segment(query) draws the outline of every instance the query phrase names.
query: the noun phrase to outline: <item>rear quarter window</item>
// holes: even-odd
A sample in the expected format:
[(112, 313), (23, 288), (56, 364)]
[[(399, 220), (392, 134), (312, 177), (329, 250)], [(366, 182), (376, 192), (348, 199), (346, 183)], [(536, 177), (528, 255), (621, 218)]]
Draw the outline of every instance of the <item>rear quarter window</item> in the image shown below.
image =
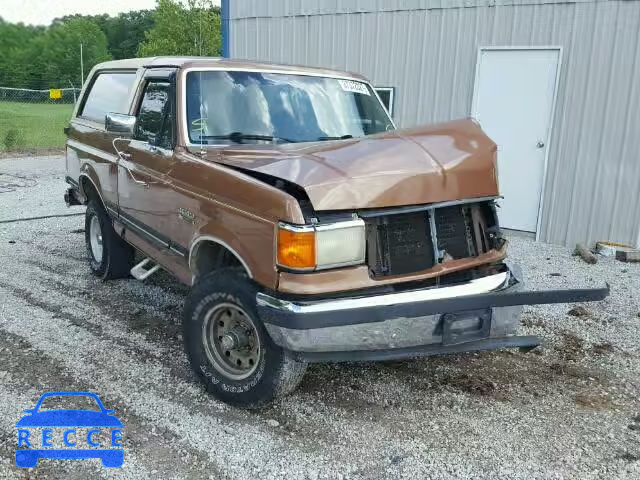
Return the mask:
[(82, 109), (78, 116), (90, 120), (104, 124), (106, 113), (128, 113), (129, 109), (129, 96), (134, 84), (136, 76), (135, 72), (103, 72), (98, 74), (92, 84), (84, 102)]

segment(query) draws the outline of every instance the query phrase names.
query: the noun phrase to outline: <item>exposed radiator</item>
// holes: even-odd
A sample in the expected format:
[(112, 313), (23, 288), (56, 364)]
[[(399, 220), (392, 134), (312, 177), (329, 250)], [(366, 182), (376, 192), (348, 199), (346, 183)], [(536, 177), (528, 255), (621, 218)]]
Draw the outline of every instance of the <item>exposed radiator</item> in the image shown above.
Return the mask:
[[(426, 270), (441, 262), (477, 256), (492, 248), (494, 236), (490, 235), (488, 226), (496, 225), (495, 213), (491, 204), (469, 204), (450, 206), (433, 209), (435, 233), (432, 237), (429, 218), (429, 210), (410, 213), (396, 213), (365, 218), (367, 233), (367, 257), (372, 277), (400, 275)], [(436, 240), (437, 250), (433, 245), (433, 236)]]
[(380, 276), (399, 275), (430, 268), (435, 264), (433, 247), (428, 220), (426, 212), (392, 215), (374, 218), (367, 221), (367, 240), (369, 265), (374, 277)]
[(464, 258), (476, 255), (472, 237), (470, 216), (467, 208), (459, 205), (435, 209), (436, 232), (438, 248), (453, 259)]

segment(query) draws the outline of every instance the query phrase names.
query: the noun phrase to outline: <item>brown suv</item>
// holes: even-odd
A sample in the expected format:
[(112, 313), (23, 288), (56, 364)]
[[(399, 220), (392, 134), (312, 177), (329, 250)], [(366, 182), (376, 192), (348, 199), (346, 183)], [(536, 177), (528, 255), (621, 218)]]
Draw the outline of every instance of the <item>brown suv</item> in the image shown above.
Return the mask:
[[(519, 272), (505, 263), (506, 245), (498, 226), (495, 201), (498, 197), (495, 145), (472, 119), (398, 131), (368, 81), (359, 75), (319, 69), (205, 58), (164, 58), (111, 61), (93, 68), (67, 130), (67, 204), (86, 204), (86, 240), (91, 270), (104, 280), (132, 275), (142, 280), (161, 267), (192, 288), (184, 306), (184, 344), (193, 367), (213, 394), (226, 402), (247, 407), (263, 404), (297, 387), (308, 362), (400, 359), (428, 355), (509, 347), (532, 348), (540, 344), (536, 337), (514, 336), (523, 304), (602, 300), (609, 289), (525, 292)], [(134, 251), (142, 252), (146, 260), (134, 266)]]

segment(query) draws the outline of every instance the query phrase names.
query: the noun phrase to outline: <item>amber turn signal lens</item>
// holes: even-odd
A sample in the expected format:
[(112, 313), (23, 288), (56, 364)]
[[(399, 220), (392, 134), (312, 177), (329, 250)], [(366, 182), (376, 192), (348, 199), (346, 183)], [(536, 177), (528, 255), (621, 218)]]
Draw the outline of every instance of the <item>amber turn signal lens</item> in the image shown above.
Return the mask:
[(278, 264), (282, 266), (297, 269), (315, 268), (316, 264), (315, 239), (315, 232), (311, 231), (297, 232), (299, 231), (293, 231), (280, 227), (278, 230), (277, 255)]

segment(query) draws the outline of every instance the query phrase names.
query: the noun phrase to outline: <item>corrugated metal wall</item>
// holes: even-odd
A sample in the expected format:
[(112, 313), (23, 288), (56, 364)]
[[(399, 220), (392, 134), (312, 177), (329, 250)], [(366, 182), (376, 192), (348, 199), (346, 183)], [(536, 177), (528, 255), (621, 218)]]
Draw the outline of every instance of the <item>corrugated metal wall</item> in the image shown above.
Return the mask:
[(640, 230), (640, 0), (567, 1), (551, 0), (423, 0), (389, 1), (335, 0), (327, 1), (293, 0), (274, 2), (259, 0), (231, 0), (231, 53), (233, 57), (328, 67), (359, 72), (370, 78), (375, 85), (396, 87), (395, 118), (400, 127), (464, 117), (470, 114), (477, 54), (479, 46), (563, 46), (563, 58), (544, 194), (540, 240), (564, 244), (605, 239), (629, 243), (638, 243)]

